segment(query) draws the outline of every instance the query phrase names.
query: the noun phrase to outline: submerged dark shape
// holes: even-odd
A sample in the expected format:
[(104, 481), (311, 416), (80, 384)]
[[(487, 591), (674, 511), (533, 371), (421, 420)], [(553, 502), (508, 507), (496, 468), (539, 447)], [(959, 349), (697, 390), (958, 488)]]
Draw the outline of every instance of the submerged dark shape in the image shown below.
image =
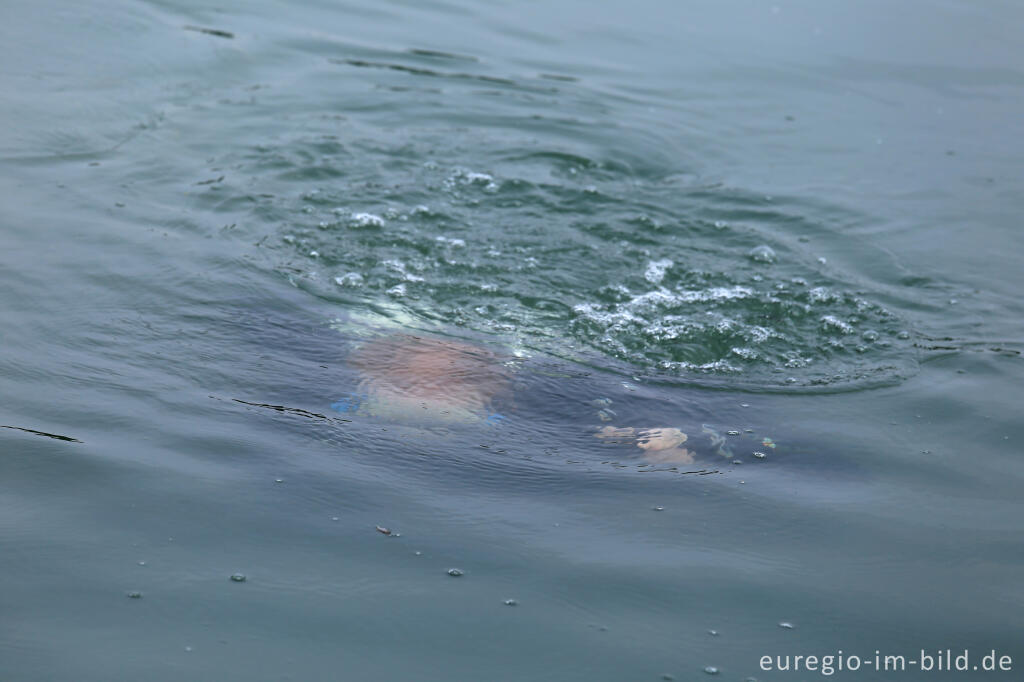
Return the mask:
[(81, 440), (71, 437), (45, 432), (23, 427), (4, 425), (0, 425), (0, 428), (3, 428), (22, 431), (33, 434), (63, 441), (81, 443)]

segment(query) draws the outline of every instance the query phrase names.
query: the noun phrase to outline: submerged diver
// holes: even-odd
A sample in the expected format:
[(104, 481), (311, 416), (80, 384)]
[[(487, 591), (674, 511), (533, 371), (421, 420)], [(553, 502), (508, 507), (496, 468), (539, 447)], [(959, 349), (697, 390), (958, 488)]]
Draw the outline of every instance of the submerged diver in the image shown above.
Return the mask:
[[(434, 423), (498, 423), (507, 418), (502, 408), (511, 407), (514, 370), (521, 360), (505, 357), (485, 348), (454, 340), (403, 333), (392, 334), (365, 341), (348, 356), (347, 365), (357, 373), (357, 390), (330, 405), (337, 412), (380, 417), (401, 422), (429, 420)], [(679, 429), (670, 427), (616, 427), (608, 425), (599, 428), (595, 426), (593, 435), (604, 443), (622, 443), (635, 445), (645, 459), (658, 464), (692, 463), (695, 453), (683, 446), (688, 442), (688, 435)], [(711, 450), (722, 457), (732, 456), (723, 446), (724, 438), (705, 426), (702, 433), (710, 437)]]

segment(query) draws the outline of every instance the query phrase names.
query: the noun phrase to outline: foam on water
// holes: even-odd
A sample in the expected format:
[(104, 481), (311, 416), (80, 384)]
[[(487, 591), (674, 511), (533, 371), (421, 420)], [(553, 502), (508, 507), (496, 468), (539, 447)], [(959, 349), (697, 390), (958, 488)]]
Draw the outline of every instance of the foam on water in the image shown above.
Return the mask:
[[(502, 104), (480, 99), (472, 128), (413, 128), (398, 136), (371, 117), (352, 125), (310, 112), (287, 136), (241, 146), (211, 161), (211, 168), (232, 167), (241, 181), (210, 186), (195, 196), (198, 208), (232, 212), (231, 220), (251, 231), (269, 265), (300, 288), (351, 310), (392, 300), (422, 325), (458, 327), (501, 335), (514, 343), (572, 360), (673, 381), (791, 390), (825, 386), (838, 389), (898, 381), (916, 370), (913, 340), (899, 334), (914, 326), (892, 308), (892, 292), (873, 291), (870, 284), (829, 264), (814, 245), (825, 234), (832, 248), (845, 237), (834, 225), (850, 218), (840, 209), (782, 196), (770, 197), (704, 180), (664, 150), (672, 144), (642, 126), (631, 128), (618, 121), (612, 101), (578, 83), (543, 84), (551, 106), (580, 107), (589, 117), (535, 128), (501, 123)], [(527, 83), (498, 80), (488, 86), (518, 92)], [(388, 70), (360, 74), (388, 81)], [(590, 143), (579, 131), (590, 131), (599, 143)]]

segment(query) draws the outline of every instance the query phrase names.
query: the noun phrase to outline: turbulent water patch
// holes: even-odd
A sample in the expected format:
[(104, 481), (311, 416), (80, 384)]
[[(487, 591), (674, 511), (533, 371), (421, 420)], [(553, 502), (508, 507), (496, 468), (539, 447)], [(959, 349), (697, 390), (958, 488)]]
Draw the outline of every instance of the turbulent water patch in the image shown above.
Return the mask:
[(389, 88), (388, 94), (361, 93), (359, 107), (405, 98), (421, 107), (460, 97), (474, 123), (410, 127), (422, 120), (412, 116), (398, 135), (390, 126), (396, 113), (340, 121), (320, 110), (290, 121), (289, 132), (239, 147), (198, 172), (196, 177), (231, 168), (226, 181), (193, 192), (198, 207), (224, 213), (255, 238), (275, 269), (296, 285), (347, 307), (377, 305), (386, 300), (425, 322), (511, 336), (521, 345), (563, 357), (676, 380), (757, 388), (851, 387), (896, 381), (914, 371), (916, 360), (904, 321), (855, 277), (829, 265), (815, 250), (817, 238), (842, 239), (830, 222), (845, 220), (842, 212), (799, 197), (768, 197), (702, 180), (663, 150), (671, 144), (648, 130), (623, 126), (611, 103), (577, 83), (542, 84), (522, 112), (520, 99), (532, 84), (524, 79), (490, 78), (481, 92), (481, 79), (455, 79), (440, 93), (396, 94), (395, 85), (412, 86), (428, 76), (409, 69), (369, 69), (338, 59), (331, 63)]

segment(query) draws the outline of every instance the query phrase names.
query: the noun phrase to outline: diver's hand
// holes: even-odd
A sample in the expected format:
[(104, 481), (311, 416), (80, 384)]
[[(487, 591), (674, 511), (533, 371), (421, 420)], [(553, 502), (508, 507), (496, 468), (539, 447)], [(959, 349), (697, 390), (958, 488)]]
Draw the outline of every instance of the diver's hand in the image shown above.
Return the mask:
[(665, 464), (689, 464), (694, 462), (694, 453), (682, 446), (687, 440), (687, 435), (680, 430), (675, 428), (636, 429), (632, 427), (619, 428), (611, 426), (605, 426), (597, 431), (594, 436), (608, 442), (631, 443), (644, 450), (644, 458), (652, 463)]
[(658, 451), (671, 449), (679, 446), (687, 441), (687, 435), (678, 429), (672, 428), (656, 428), (654, 429), (646, 429), (640, 430), (637, 434), (637, 446), (647, 451)]
[(645, 460), (655, 464), (692, 464), (695, 460), (693, 452), (684, 447), (678, 446), (656, 450), (646, 450), (643, 456)]
[(595, 437), (611, 442), (635, 442), (636, 430), (630, 427), (622, 428), (618, 428), (611, 426), (606, 426), (594, 433)]
[(674, 448), (686, 442), (687, 438), (686, 434), (675, 428), (636, 429), (632, 427), (619, 428), (611, 426), (606, 426), (595, 432), (595, 437), (610, 442), (621, 442), (634, 443), (642, 449), (649, 451), (656, 451)]

